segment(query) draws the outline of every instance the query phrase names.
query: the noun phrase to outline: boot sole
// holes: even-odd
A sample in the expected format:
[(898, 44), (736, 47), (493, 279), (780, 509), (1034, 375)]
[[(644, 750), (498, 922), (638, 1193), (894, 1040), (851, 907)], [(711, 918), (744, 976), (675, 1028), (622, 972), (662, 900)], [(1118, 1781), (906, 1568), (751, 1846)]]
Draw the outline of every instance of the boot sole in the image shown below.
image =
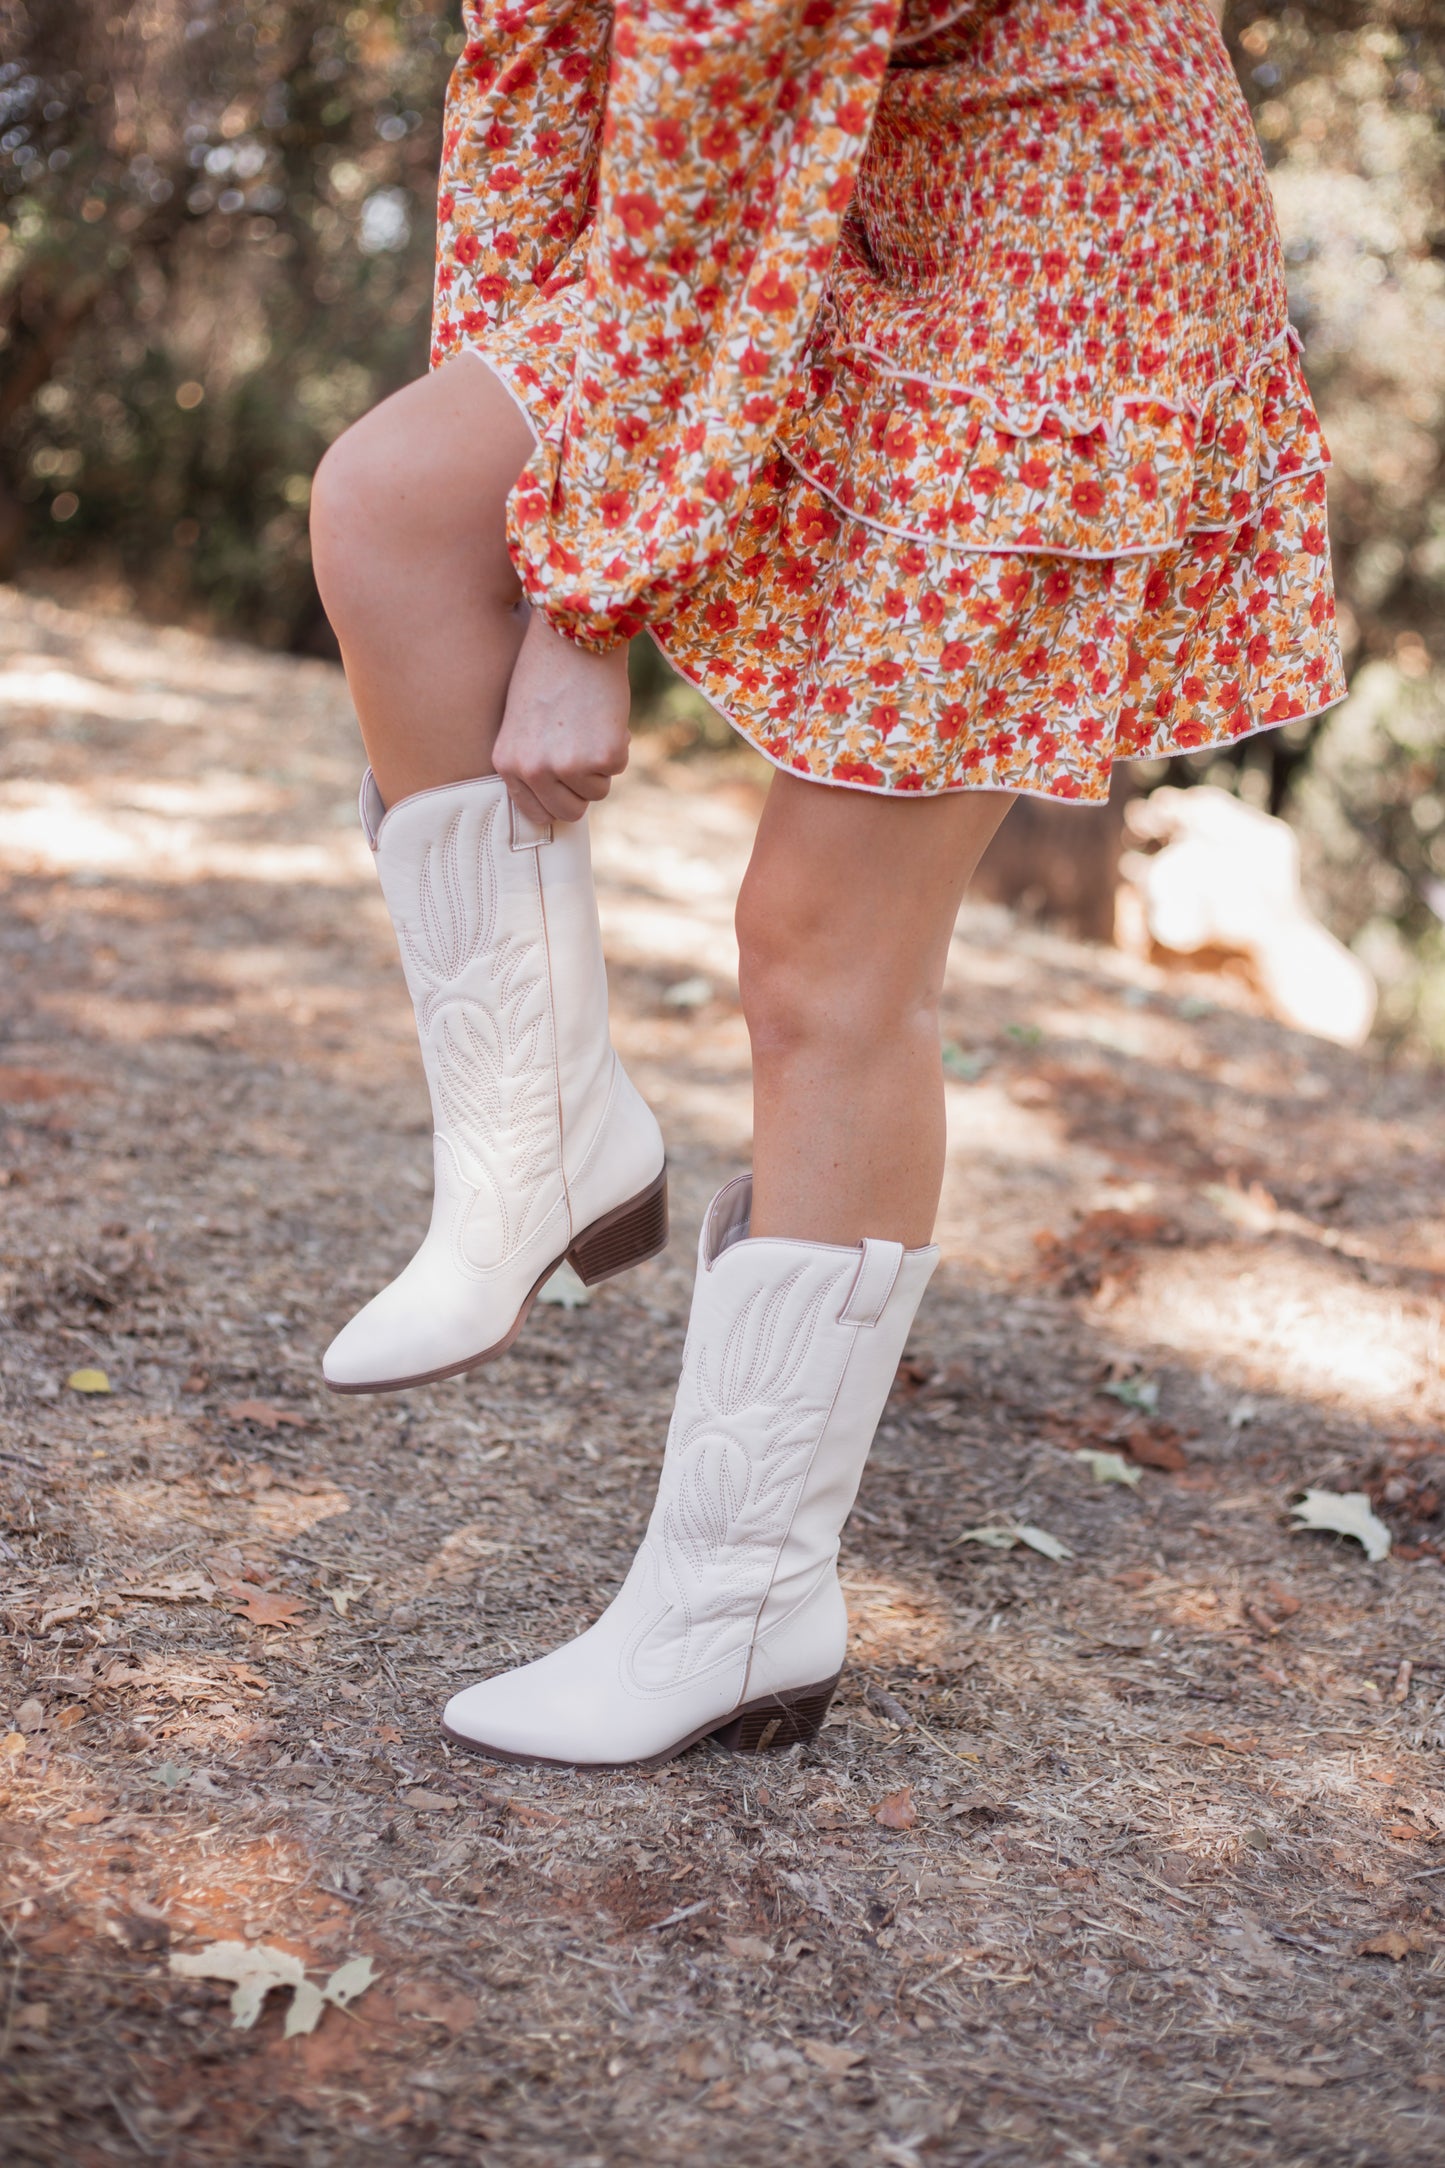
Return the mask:
[(461, 1375), (498, 1359), (508, 1352), (523, 1329), (541, 1289), (564, 1261), (570, 1262), (585, 1286), (593, 1287), (662, 1253), (670, 1240), (666, 1163), (649, 1187), (602, 1216), (574, 1238), (569, 1247), (543, 1270), (526, 1296), (514, 1322), (504, 1337), (483, 1351), (424, 1373), (366, 1383), (337, 1383), (322, 1377), (329, 1390), (340, 1395), (361, 1395), (404, 1390)]
[(455, 1731), (443, 1722), (441, 1730), (456, 1745), (487, 1760), (524, 1766), (594, 1770), (652, 1769), (664, 1765), (705, 1739), (734, 1754), (774, 1752), (812, 1741), (819, 1735), (842, 1672), (824, 1682), (746, 1703), (727, 1716), (702, 1725), (659, 1754), (631, 1761), (584, 1763), (499, 1749)]

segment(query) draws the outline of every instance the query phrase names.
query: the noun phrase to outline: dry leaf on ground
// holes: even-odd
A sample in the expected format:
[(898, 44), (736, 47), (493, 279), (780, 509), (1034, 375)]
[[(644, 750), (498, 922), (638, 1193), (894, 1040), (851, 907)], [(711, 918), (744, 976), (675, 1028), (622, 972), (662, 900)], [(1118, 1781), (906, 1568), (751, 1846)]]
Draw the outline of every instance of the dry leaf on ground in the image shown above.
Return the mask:
[(842, 2076), (866, 2061), (865, 2052), (837, 2044), (818, 2040), (804, 2040), (801, 2045), (803, 2055), (818, 2068), (829, 2075)]
[(883, 1827), (903, 1831), (916, 1825), (918, 1817), (911, 1786), (905, 1785), (885, 1798), (874, 1811), (874, 1820)]
[(237, 1585), (227, 1592), (233, 1596), (235, 1613), (245, 1617), (249, 1623), (259, 1627), (288, 1627), (305, 1614), (305, 1605), (298, 1600), (272, 1592), (242, 1585)]
[(461, 1803), (458, 1797), (433, 1791), (416, 1786), (401, 1793), (401, 1800), (404, 1805), (421, 1812), (449, 1812), (455, 1810)]
[(269, 1431), (281, 1426), (306, 1427), (311, 1420), (308, 1416), (298, 1411), (281, 1408), (269, 1402), (255, 1399), (246, 1399), (228, 1406), (224, 1412), (227, 1419), (236, 1422), (247, 1422)]
[(1101, 1484), (1117, 1484), (1136, 1488), (1142, 1480), (1140, 1467), (1132, 1465), (1116, 1452), (1090, 1449), (1080, 1452), (1076, 1457), (1088, 1466), (1095, 1481)]
[(1034, 1525), (1026, 1524), (1020, 1526), (1017, 1531), (1018, 1540), (1023, 1544), (1056, 1562), (1062, 1562), (1071, 1559), (1074, 1555), (1073, 1551), (1050, 1533)]
[(234, 1982), (231, 2004), (234, 2029), (250, 2029), (256, 2023), (268, 1994), (275, 1988), (290, 1987), (293, 1993), (284, 2029), (285, 2038), (313, 2031), (328, 2003), (344, 2010), (373, 1983), (375, 1969), (369, 1956), (352, 1959), (335, 1970), (320, 1988), (308, 1980), (302, 1959), (273, 1945), (224, 1942), (211, 1943), (198, 1952), (173, 1954), (170, 1959), (171, 1974), (185, 1978), (222, 1980)]
[(1408, 1955), (1421, 1952), (1427, 1947), (1426, 1938), (1419, 1930), (1388, 1929), (1375, 1936), (1365, 1940), (1356, 1946), (1356, 1955), (1381, 1955), (1399, 1964)]
[(1291, 1511), (1297, 1517), (1301, 1529), (1326, 1531), (1354, 1539), (1362, 1545), (1371, 1561), (1377, 1562), (1389, 1555), (1392, 1539), (1390, 1531), (1374, 1512), (1365, 1492), (1337, 1493), (1322, 1489), (1308, 1489)]
[(106, 1372), (97, 1368), (80, 1368), (69, 1374), (65, 1382), (69, 1389), (82, 1394), (110, 1394), (112, 1388)]
[(209, 1602), (218, 1594), (217, 1586), (205, 1572), (193, 1571), (168, 1576), (152, 1582), (129, 1584), (114, 1591), (117, 1601), (188, 1602)]

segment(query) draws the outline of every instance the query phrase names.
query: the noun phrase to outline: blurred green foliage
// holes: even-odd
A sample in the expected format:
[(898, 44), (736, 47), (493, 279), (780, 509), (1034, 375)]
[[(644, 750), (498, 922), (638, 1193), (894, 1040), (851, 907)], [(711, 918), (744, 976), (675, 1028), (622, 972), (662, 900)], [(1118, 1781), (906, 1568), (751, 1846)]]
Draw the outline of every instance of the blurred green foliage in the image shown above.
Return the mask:
[[(0, 68), (0, 573), (107, 584), (144, 610), (298, 649), (326, 646), (304, 533), (310, 476), (325, 446), (359, 413), (425, 367), (435, 181), (446, 74), (461, 43), (459, 9), (440, 0), (5, 0), (7, 31)], [(1335, 716), (1253, 741), (1234, 755), (1172, 763), (1174, 781), (1206, 777), (1287, 815), (1300, 832), (1314, 901), (1382, 977), (1386, 1031), (1445, 1047), (1445, 132), (1445, 22), (1439, 0), (1231, 0), (1225, 26), (1272, 168), (1307, 363), (1335, 454), (1331, 516), (1354, 700)], [(639, 687), (673, 733), (699, 730), (703, 703), (639, 657)]]
[(142, 607), (293, 646), (317, 642), (321, 624), (305, 544), (309, 478), (325, 446), (363, 410), (425, 368), (437, 165), (445, 80), (461, 39), (458, 17), (424, 0), (249, 0), (144, 0), (121, 9), (113, 0), (27, 0), (0, 76), (0, 156), (5, 205), (0, 254), (0, 567), (106, 563), (133, 588)]

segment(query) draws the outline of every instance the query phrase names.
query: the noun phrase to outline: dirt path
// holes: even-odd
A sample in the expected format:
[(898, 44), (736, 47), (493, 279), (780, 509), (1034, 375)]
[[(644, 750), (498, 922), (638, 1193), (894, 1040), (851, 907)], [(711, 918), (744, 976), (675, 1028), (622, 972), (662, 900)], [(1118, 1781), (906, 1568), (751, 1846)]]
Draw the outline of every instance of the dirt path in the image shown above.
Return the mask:
[[(620, 1577), (642, 1525), (664, 1434), (703, 1202), (746, 1155), (749, 1111), (729, 912), (757, 803), (757, 773), (736, 761), (641, 765), (597, 825), (620, 1043), (665, 1121), (675, 1173), (673, 1251), (579, 1309), (541, 1308), (513, 1358), (476, 1378), (373, 1404), (328, 1397), (316, 1361), (329, 1331), (407, 1255), (426, 1215), (427, 1121), (400, 974), (351, 808), (357, 761), (336, 675), (0, 594), (3, 1214), (0, 1776), (0, 2151), (19, 2164), (686, 2163), (1115, 2164), (1437, 2164), (1445, 2153), (1445, 1684), (1441, 1331), (1445, 1213), (1438, 1079), (1386, 1074), (1128, 963), (967, 911), (954, 952), (946, 1251), (845, 1541), (854, 1659), (819, 1748), (766, 1763), (696, 1751), (655, 1776), (584, 1778), (453, 1761), (434, 1720), (451, 1686), (575, 1631)], [(232, 2029), (224, 1986), (172, 1976), (168, 1958), (220, 1939), (272, 1943), (327, 1971), (368, 1953), (377, 1979), (352, 2010), (286, 2041), (278, 1994), (252, 2030)], [(1306, 1484), (1370, 1491), (1397, 1539), (1392, 1557), (1289, 1528), (1288, 1502)], [(968, 1530), (1038, 1527), (1072, 1555), (989, 1547)], [(714, 991), (691, 1008), (665, 997), (697, 978)], [(66, 1384), (102, 1369), (108, 1395)]]

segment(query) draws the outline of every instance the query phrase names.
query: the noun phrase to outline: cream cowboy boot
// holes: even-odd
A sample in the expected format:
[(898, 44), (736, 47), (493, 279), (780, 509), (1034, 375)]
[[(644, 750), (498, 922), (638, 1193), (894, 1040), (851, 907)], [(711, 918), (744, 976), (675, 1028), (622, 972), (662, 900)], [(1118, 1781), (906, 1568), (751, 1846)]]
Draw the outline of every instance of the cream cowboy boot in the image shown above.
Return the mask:
[(538, 1290), (565, 1256), (590, 1285), (659, 1252), (668, 1239), (664, 1150), (658, 1124), (624, 1072), (609, 1039), (605, 972), (585, 821), (539, 829), (514, 809), (503, 782), (494, 776), (422, 792), (384, 812), (369, 770), (362, 784), (361, 810), (412, 994), (434, 1119), (435, 1192), (429, 1232), (413, 1259), (335, 1338), (322, 1361), (325, 1382), (340, 1393), (392, 1390), (460, 1373), (504, 1353), (520, 1330)]
[(939, 1253), (872, 1239), (848, 1249), (748, 1235), (752, 1181), (744, 1176), (718, 1193), (703, 1227), (693, 1308), (659, 1491), (645, 1539), (620, 1592), (595, 1626), (543, 1659), (463, 1690), (445, 1707), (444, 1728), (453, 1741), (495, 1759), (586, 1766), (662, 1761), (708, 1735), (738, 1752), (787, 1746), (817, 1735), (843, 1665), (848, 1620), (836, 1572), (838, 1543), (919, 1302)]

